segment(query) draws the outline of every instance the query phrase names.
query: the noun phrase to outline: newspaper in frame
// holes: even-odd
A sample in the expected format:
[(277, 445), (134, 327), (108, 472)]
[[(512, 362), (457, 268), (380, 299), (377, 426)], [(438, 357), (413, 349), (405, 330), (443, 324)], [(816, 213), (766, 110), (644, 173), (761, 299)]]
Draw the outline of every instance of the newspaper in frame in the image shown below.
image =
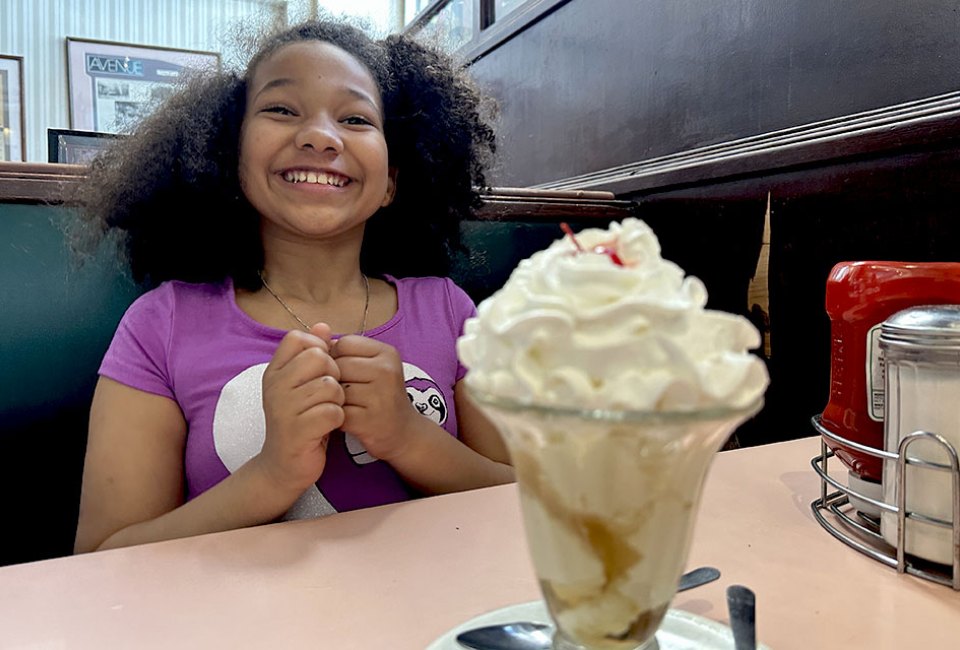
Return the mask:
[(67, 38), (67, 51), (71, 128), (106, 133), (124, 133), (129, 131), (175, 90), (177, 83), (190, 71), (216, 69), (219, 65), (218, 53), (148, 47), (72, 38)]

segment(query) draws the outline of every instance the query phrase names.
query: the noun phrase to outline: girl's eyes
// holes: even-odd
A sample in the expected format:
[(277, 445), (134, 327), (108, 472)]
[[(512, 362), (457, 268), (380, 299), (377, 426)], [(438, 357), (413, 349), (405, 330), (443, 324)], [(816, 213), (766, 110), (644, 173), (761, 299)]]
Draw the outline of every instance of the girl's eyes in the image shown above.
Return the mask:
[(352, 115), (342, 120), (344, 123), (353, 126), (372, 126), (374, 125), (372, 121), (360, 115)]
[(294, 115), (293, 111), (286, 107), (281, 105), (271, 105), (273, 106), (268, 106), (261, 109), (261, 112), (269, 113), (273, 113), (281, 115)]
[[(376, 126), (374, 121), (362, 115), (356, 114), (341, 119), (341, 123), (351, 126)], [(259, 110), (263, 113), (270, 113), (285, 116), (298, 116), (295, 111), (283, 105), (269, 105)]]

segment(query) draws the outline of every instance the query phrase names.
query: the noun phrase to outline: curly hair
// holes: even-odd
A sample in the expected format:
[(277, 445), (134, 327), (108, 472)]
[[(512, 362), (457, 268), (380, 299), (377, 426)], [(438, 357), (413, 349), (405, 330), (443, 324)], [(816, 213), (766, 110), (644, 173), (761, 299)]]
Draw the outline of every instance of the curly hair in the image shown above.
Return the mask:
[(133, 133), (97, 156), (73, 200), (83, 218), (72, 240), (76, 251), (90, 251), (106, 235), (116, 231), (134, 279), (149, 286), (172, 279), (194, 282), (219, 282), (230, 276), (238, 287), (257, 290), (264, 256), (259, 227), (260, 217), (245, 197), (239, 181), (239, 144), (248, 84), (258, 64), (289, 43), (314, 40), (330, 43), (349, 53), (368, 69), (380, 90), (385, 112), (384, 130), (390, 165), (400, 171), (394, 202), (374, 214), (367, 222), (361, 253), (361, 268), (369, 275), (388, 273), (397, 276), (444, 275), (460, 254), (459, 225), (479, 204), (478, 188), (485, 186), (485, 172), (495, 153), (495, 134), (487, 118), (485, 100), (464, 71), (445, 55), (399, 34), (375, 41), (360, 30), (340, 21), (325, 20), (302, 23), (267, 37), (242, 75), (224, 70), (196, 76), (140, 124)]

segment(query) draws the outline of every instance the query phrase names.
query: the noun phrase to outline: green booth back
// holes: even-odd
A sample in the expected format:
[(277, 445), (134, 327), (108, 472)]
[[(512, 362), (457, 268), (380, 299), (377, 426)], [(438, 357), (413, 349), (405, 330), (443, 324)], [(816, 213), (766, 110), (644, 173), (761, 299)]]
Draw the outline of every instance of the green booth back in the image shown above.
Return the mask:
[(121, 315), (140, 291), (105, 250), (81, 266), (67, 248), (61, 227), (70, 214), (64, 207), (0, 203), (0, 376), (0, 484), (6, 533), (0, 537), (0, 565), (70, 554), (77, 515), (88, 411), (99, 363)]

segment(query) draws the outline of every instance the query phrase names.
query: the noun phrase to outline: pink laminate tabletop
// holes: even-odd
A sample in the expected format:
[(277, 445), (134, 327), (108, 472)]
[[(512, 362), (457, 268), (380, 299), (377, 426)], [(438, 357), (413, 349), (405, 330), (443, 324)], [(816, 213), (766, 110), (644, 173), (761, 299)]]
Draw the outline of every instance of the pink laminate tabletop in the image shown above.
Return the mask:
[[(538, 595), (521, 527), (515, 486), (504, 486), (337, 515), (326, 519), (286, 523), (2, 568), (0, 572), (0, 648), (75, 649), (170, 648), (302, 648), (420, 650), (449, 629), (485, 611), (533, 599)], [(960, 592), (895, 572), (836, 541), (813, 520), (809, 503), (819, 496), (819, 482), (808, 461), (820, 451), (817, 438), (720, 453), (710, 471), (689, 565), (713, 564), (723, 572), (720, 581), (677, 596), (672, 606), (726, 623), (725, 587), (744, 583), (757, 593), (758, 637), (775, 650), (868, 648), (872, 650), (956, 647), (960, 636)]]

